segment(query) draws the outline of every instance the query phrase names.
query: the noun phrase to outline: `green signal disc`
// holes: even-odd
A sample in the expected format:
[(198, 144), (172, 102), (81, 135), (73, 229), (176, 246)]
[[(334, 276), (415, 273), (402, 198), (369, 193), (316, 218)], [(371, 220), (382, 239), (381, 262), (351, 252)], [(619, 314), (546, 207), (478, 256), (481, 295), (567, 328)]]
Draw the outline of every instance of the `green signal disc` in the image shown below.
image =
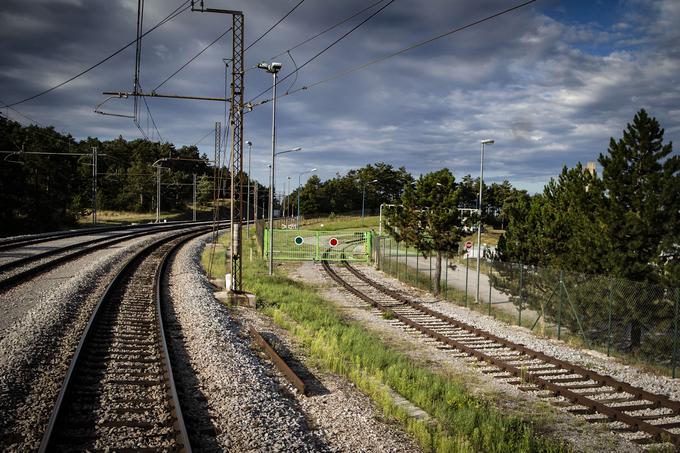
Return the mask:
[(294, 239), (295, 244), (299, 246), (300, 244), (301, 246), (304, 242), (304, 238), (301, 236), (296, 236)]

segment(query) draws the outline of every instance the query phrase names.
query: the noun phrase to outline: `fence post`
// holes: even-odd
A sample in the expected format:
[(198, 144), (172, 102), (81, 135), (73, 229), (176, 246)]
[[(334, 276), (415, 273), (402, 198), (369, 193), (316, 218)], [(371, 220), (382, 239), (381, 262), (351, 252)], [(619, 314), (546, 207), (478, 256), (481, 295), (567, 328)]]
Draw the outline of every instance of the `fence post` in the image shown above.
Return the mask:
[(316, 261), (320, 261), (320, 233), (317, 231), (315, 234), (316, 238), (315, 245), (315, 259)]
[(418, 249), (416, 247), (416, 270), (415, 287), (420, 288), (419, 283), (419, 256), (420, 254)]
[(408, 245), (406, 245), (405, 256), (405, 282), (409, 283), (408, 282), (408, 270), (409, 272), (408, 263)]
[(431, 293), (432, 291), (433, 284), (432, 279), (432, 256), (431, 251), (428, 251), (429, 265), (429, 289)]
[(269, 229), (265, 228), (263, 236), (263, 256), (266, 257), (268, 256), (268, 230)]
[(390, 235), (389, 249), (388, 262), (389, 273), (391, 274), (392, 272), (392, 239)]
[(518, 326), (522, 326), (522, 319), (523, 297), (523, 265), (520, 261), (519, 266), (520, 264), (520, 271), (519, 292), (519, 300), (518, 321)]
[(492, 287), (491, 286), (491, 278), (493, 270), (493, 269), (491, 261), (489, 261), (489, 273), (487, 278), (489, 287), (489, 291), (488, 310), (488, 314), (491, 315), (491, 291)]
[(678, 325), (678, 306), (680, 302), (680, 288), (676, 288), (675, 294), (674, 309), (674, 333), (673, 344), (672, 373), (672, 377), (674, 378), (676, 377), (677, 355)]
[(612, 278), (610, 275), (609, 279), (608, 302), (608, 329), (607, 352), (607, 356), (611, 356), (610, 355), (612, 340), (612, 318), (613, 296), (613, 289)]
[(396, 247), (396, 278), (399, 279), (399, 243), (397, 240)]
[(444, 299), (448, 301), (448, 275), (449, 261), (448, 252), (447, 252), (445, 264), (445, 280), (444, 295)]
[(557, 339), (559, 340), (561, 336), (561, 326), (562, 316), (563, 294), (563, 286), (564, 288), (563, 279), (563, 272), (561, 269), (560, 273), (559, 288), (560, 293), (559, 294), (558, 317), (558, 330)]
[(466, 252), (466, 260), (465, 281), (465, 290), (464, 301), (464, 305), (467, 309), (468, 303), (468, 281), (469, 261), (469, 252), (470, 251)]

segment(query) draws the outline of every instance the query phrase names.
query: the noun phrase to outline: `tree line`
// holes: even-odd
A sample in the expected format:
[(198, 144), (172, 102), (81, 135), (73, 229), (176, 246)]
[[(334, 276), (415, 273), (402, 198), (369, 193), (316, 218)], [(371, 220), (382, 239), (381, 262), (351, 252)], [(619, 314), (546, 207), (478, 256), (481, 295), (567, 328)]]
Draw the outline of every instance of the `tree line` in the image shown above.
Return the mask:
[(206, 156), (200, 156), (196, 146), (185, 146), (178, 148), (169, 143), (156, 143), (146, 140), (125, 141), (122, 137), (107, 141), (89, 137), (83, 140), (76, 140), (69, 134), (58, 133), (53, 127), (25, 126), (0, 116), (0, 149), (2, 153), (0, 169), (0, 233), (4, 235), (52, 230), (74, 226), (79, 218), (90, 214), (93, 208), (93, 157), (95, 148), (97, 155), (97, 192), (96, 205), (98, 209), (150, 212), (155, 211), (156, 185), (156, 169), (151, 165), (159, 159), (167, 158), (162, 164), (162, 209), (169, 211), (182, 210), (192, 193), (192, 174), (212, 177), (212, 170)]
[[(500, 261), (519, 265), (494, 266), (497, 272), (491, 280), (492, 285), (510, 295), (514, 303), (534, 310), (549, 320), (564, 323), (574, 332), (581, 331), (593, 340), (611, 334), (612, 320), (629, 348), (637, 349), (645, 336), (668, 342), (667, 330), (680, 296), (680, 157), (672, 151), (672, 143), (664, 143), (664, 131), (657, 120), (641, 109), (618, 140), (611, 138), (607, 152), (599, 155), (598, 162), (602, 173), (587, 171), (581, 163), (572, 168), (564, 167), (559, 177), (551, 179), (542, 192), (532, 195), (505, 184), (495, 190), (502, 192), (501, 203), (493, 200), (482, 213), (484, 223), (506, 224), (505, 233), (500, 237), (497, 257)], [(458, 207), (470, 204), (470, 181), (464, 177), (458, 184), (448, 168), (422, 176), (406, 186), (399, 207), (390, 212), (388, 229), (397, 239), (417, 248), (424, 254), (436, 253), (435, 292), (439, 294), (442, 256), (457, 253), (464, 226), (476, 224), (475, 216), (466, 217)], [(571, 287), (570, 310), (564, 309), (558, 299), (567, 286)]]

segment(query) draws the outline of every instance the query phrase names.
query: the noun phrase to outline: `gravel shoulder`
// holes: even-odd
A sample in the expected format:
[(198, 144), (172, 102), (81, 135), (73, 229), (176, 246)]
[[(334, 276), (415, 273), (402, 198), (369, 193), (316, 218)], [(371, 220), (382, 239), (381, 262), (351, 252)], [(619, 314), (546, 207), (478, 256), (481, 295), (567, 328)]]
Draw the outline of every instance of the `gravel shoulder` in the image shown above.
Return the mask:
[[(515, 387), (481, 372), (483, 368), (476, 360), (465, 357), (453, 351), (440, 350), (432, 340), (423, 338), (420, 334), (406, 333), (396, 320), (385, 320), (379, 312), (353, 296), (338, 288), (323, 271), (320, 265), (303, 263), (299, 266), (289, 266), (291, 278), (316, 286), (323, 297), (334, 302), (350, 320), (355, 320), (376, 333), (394, 348), (411, 357), (418, 363), (465, 383), (470, 392), (490, 400), (504, 412), (525, 417), (537, 422), (536, 429), (546, 435), (566, 441), (575, 451), (630, 452), (642, 451), (641, 447), (608, 430), (605, 425), (588, 423), (585, 418), (572, 415), (550, 404), (548, 399), (540, 398), (535, 394), (524, 392)], [(406, 285), (370, 267), (362, 266), (361, 271), (386, 285), (411, 295), (418, 300), (428, 303), (429, 308), (435, 309), (466, 322), (550, 354), (570, 359), (579, 364), (594, 364), (601, 359), (578, 350), (556, 341), (536, 338), (524, 329), (514, 326), (509, 326), (451, 303), (436, 300), (432, 295)], [(646, 386), (649, 390), (661, 388), (671, 393), (662, 383), (668, 379), (650, 376), (645, 382), (659, 384)], [(621, 376), (636, 374), (628, 367), (619, 365), (619, 369), (626, 373)], [(607, 364), (600, 363), (596, 370), (603, 372), (608, 369)], [(636, 386), (642, 382), (630, 381)]]
[[(194, 396), (193, 401), (205, 401), (203, 408), (191, 402), (189, 410), (195, 413), (208, 412), (210, 427), (203, 427), (203, 431), (215, 430), (216, 436), (212, 441), (199, 433), (197, 442), (203, 450), (215, 449), (239, 451), (420, 452), (415, 442), (396, 426), (382, 419), (379, 411), (368, 397), (358, 390), (348, 380), (333, 374), (323, 372), (310, 364), (302, 349), (289, 337), (287, 332), (274, 324), (270, 318), (253, 309), (242, 307), (228, 308), (216, 301), (197, 260), (204, 245), (200, 239), (185, 247), (177, 256), (170, 272), (172, 311), (182, 330), (184, 352), (189, 367), (196, 372), (194, 382), (182, 391)], [(305, 369), (310, 389), (309, 396), (300, 395), (254, 344), (248, 332), (251, 325), (288, 354)]]

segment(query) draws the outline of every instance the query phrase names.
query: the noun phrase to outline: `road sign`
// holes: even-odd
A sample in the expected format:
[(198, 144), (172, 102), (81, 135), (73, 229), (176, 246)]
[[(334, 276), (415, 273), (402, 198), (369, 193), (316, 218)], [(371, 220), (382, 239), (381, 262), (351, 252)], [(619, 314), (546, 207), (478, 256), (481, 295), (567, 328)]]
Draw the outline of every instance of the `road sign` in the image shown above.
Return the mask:
[(304, 238), (301, 236), (296, 236), (294, 239), (295, 244), (299, 246), (303, 244), (304, 242)]
[(339, 243), (337, 238), (334, 237), (329, 240), (329, 245), (332, 247), (334, 247), (338, 245), (338, 243)]
[(465, 244), (465, 248), (469, 250), (470, 249), (473, 247), (473, 242), (471, 241), (467, 241)]

